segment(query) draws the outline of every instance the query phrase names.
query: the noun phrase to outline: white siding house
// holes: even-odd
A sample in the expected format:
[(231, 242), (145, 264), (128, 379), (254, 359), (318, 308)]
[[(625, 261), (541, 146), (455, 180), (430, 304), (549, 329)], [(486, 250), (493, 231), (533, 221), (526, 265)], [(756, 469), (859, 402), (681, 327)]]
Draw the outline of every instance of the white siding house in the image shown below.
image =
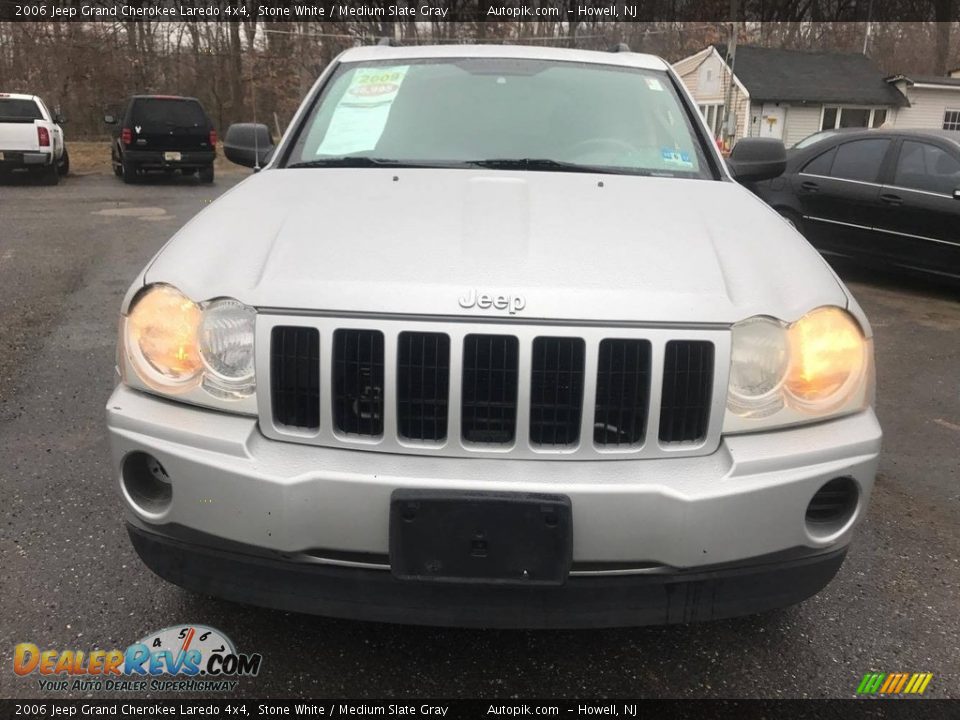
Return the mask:
[(905, 96), (910, 105), (900, 108), (886, 123), (886, 127), (943, 129), (960, 131), (960, 69), (947, 77), (925, 76), (895, 76), (888, 81)]
[(733, 80), (732, 98), (736, 116), (737, 137), (744, 136), (749, 122), (750, 100), (748, 92), (731, 74), (724, 58), (720, 56), (715, 46), (709, 46), (702, 51), (675, 64), (674, 69), (696, 101), (701, 113), (717, 139), (723, 135), (724, 108), (729, 86)]
[(859, 54), (800, 51), (744, 46), (737, 48), (732, 74), (728, 64), (725, 45), (713, 45), (676, 63), (674, 69), (694, 98), (706, 120), (717, 136), (722, 135), (723, 104), (731, 83), (737, 123), (734, 137), (763, 136), (780, 138), (789, 146), (822, 129), (842, 127), (877, 127), (887, 121), (906, 100), (884, 77), (868, 58)]

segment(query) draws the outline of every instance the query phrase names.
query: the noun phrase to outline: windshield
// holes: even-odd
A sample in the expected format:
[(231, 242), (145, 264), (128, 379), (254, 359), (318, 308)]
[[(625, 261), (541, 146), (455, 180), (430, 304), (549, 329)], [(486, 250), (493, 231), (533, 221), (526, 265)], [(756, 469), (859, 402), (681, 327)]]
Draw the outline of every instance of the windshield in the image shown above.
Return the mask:
[(340, 66), (301, 127), (285, 162), (288, 167), (323, 166), (364, 163), (448, 167), (482, 164), (487, 167), (626, 173), (689, 178), (712, 178), (709, 164), (671, 80), (665, 72), (591, 64), (520, 59), (453, 59), (382, 63), (354, 63)]
[(0, 118), (7, 118), (25, 120), (34, 120), (43, 119), (42, 113), (36, 102), (31, 99), (0, 98)]

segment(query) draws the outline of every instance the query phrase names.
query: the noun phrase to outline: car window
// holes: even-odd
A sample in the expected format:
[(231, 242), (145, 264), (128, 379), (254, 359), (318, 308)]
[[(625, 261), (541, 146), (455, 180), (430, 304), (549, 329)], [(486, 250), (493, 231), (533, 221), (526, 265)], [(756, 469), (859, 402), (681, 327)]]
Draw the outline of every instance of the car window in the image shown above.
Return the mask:
[(41, 111), (36, 102), (31, 99), (0, 98), (0, 121), (4, 118), (23, 120), (33, 120), (44, 119)]
[(286, 165), (321, 162), (326, 158), (363, 158), (443, 166), (469, 165), (471, 161), (538, 159), (570, 164), (567, 169), (583, 166), (674, 177), (709, 178), (713, 176), (703, 148), (669, 76), (664, 71), (546, 60), (488, 58), (452, 58), (407, 61), (350, 63), (341, 66), (295, 137)]
[(793, 149), (803, 149), (837, 134), (837, 130), (823, 130), (814, 133), (804, 138), (793, 145)]
[(131, 122), (138, 125), (147, 126), (159, 125), (182, 128), (205, 127), (207, 123), (207, 119), (199, 102), (191, 100), (160, 98), (141, 98), (135, 100), (133, 104)]
[(894, 185), (901, 187), (939, 193), (952, 196), (954, 191), (960, 187), (960, 161), (940, 147), (927, 143), (906, 140), (902, 143), (894, 178)]
[(825, 176), (829, 176), (837, 149), (835, 147), (819, 155), (812, 160), (803, 168), (802, 172), (810, 174)]
[(876, 182), (879, 176), (880, 168), (890, 143), (890, 139), (865, 139), (845, 143), (839, 146), (829, 174), (833, 177), (869, 182)]

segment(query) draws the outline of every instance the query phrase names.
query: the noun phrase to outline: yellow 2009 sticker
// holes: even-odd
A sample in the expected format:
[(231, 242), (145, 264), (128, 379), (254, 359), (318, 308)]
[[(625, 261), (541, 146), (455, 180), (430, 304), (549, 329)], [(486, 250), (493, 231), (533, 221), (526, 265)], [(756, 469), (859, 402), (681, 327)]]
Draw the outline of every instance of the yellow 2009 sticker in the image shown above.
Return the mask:
[(350, 84), (337, 104), (322, 142), (318, 146), (316, 155), (338, 156), (374, 150), (384, 130), (391, 108), (410, 66), (389, 67), (363, 68), (356, 70)]

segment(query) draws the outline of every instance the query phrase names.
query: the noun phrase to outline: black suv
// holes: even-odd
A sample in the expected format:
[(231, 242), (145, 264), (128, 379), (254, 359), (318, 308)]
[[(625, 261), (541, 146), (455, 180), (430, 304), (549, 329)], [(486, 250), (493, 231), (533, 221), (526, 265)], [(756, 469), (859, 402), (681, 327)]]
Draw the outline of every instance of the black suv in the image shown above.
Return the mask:
[(198, 100), (186, 97), (153, 95), (138, 95), (130, 98), (123, 113), (119, 117), (107, 114), (104, 118), (106, 123), (114, 126), (111, 154), (114, 173), (128, 183), (135, 182), (149, 170), (165, 171), (168, 175), (178, 170), (183, 175), (198, 173), (200, 182), (213, 183), (217, 136), (212, 123)]

